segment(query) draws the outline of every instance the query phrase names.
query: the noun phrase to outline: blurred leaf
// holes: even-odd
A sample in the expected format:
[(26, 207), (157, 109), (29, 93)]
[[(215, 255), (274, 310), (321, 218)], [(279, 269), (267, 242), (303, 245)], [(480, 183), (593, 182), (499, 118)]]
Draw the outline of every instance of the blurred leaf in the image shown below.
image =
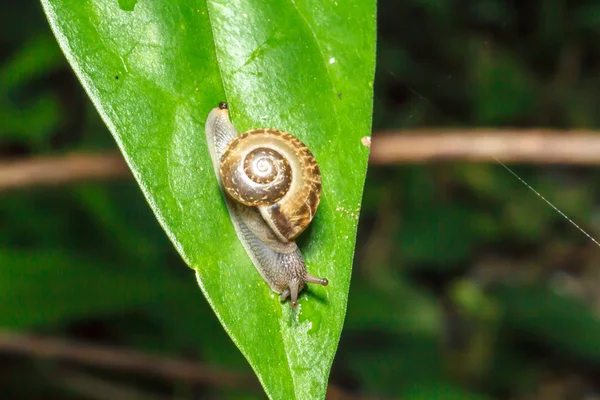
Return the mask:
[(494, 347), (494, 356), (486, 379), (484, 385), (492, 391), (504, 391), (513, 393), (517, 395), (525, 395), (535, 389), (545, 371), (540, 365), (544, 363), (544, 360), (540, 361), (534, 359), (527, 354), (521, 351), (507, 335), (502, 331)]
[[(185, 285), (175, 298), (165, 299), (155, 306), (152, 313), (166, 333), (166, 337), (158, 338), (164, 342), (160, 346), (171, 346), (169, 350), (177, 352), (186, 352), (190, 349), (196, 349), (200, 352), (202, 359), (219, 365), (228, 366), (251, 371), (247, 363), (221, 327), (218, 320), (207, 303), (191, 282), (190, 285)], [(183, 308), (181, 304), (187, 304)]]
[[(65, 192), (61, 191), (50, 192), (42, 190), (32, 190), (3, 195), (0, 204), (0, 219), (3, 225), (11, 229), (0, 229), (0, 241), (4, 246), (22, 249), (28, 249), (41, 247), (50, 248), (62, 248), (68, 243), (76, 247), (81, 247), (83, 243), (75, 239), (90, 239), (89, 232), (81, 236), (82, 230), (75, 226), (74, 220), (81, 220), (82, 215)], [(97, 243), (92, 243), (95, 248)]]
[(535, 95), (536, 89), (533, 84), (535, 80), (521, 63), (517, 62), (513, 55), (507, 52), (496, 50), (487, 43), (477, 42), (475, 53), (473, 57), (472, 72), (472, 83), (474, 115), (474, 123), (482, 125), (508, 125), (516, 123), (524, 116), (530, 113), (536, 106), (537, 99)]
[(558, 1), (554, 2), (544, 2), (540, 4), (539, 20), (538, 22), (539, 26), (538, 28), (545, 42), (550, 41), (558, 41), (562, 37), (566, 36), (565, 27), (565, 12), (566, 10), (565, 3)]
[(476, 241), (471, 224), (469, 211), (458, 206), (440, 204), (432, 206), (427, 212), (415, 212), (406, 216), (403, 222), (400, 239), (401, 246), (399, 250), (401, 255), (407, 262), (420, 263), (436, 263), (444, 266), (451, 265), (464, 260), (470, 255)]
[(600, 5), (596, 4), (584, 4), (577, 8), (574, 14), (573, 18), (576, 24), (583, 29), (588, 29), (600, 34)]
[(138, 268), (128, 268), (102, 265), (89, 260), (55, 251), (20, 252), (0, 249), (0, 326), (7, 328), (24, 329), (43, 325), (60, 324), (82, 316), (107, 314), (114, 311), (138, 306), (161, 297), (168, 298), (176, 295), (182, 288), (181, 284), (157, 270), (142, 271)]
[(489, 398), (485, 396), (471, 392), (459, 386), (440, 382), (427, 385), (419, 385), (407, 391), (402, 395), (402, 399), (407, 400), (484, 400)]
[(399, 253), (405, 261), (413, 263), (432, 263), (444, 267), (455, 264), (467, 258), (477, 240), (475, 236), (470, 217), (471, 211), (459, 205), (453, 205), (441, 198), (431, 175), (420, 169), (410, 167), (407, 181), (406, 198), (406, 206), (400, 229), (399, 242)]
[(483, 320), (495, 321), (499, 316), (499, 311), (497, 305), (489, 298), (485, 294), (480, 286), (468, 280), (463, 279), (452, 282), (449, 289), (449, 294), (451, 299), (464, 310), (464, 312), (472, 317), (476, 317)]
[(21, 105), (19, 106), (0, 100), (0, 120), (3, 122), (0, 125), (0, 137), (5, 140), (10, 139), (33, 145), (46, 143), (50, 133), (54, 132), (58, 127), (61, 120), (61, 108), (57, 98), (53, 94), (45, 93), (37, 96), (35, 100), (25, 106)]
[[(592, 207), (589, 189), (570, 177), (562, 177), (556, 173), (550, 173), (543, 175), (539, 170), (536, 174), (531, 168), (516, 171), (517, 175), (524, 179), (531, 188), (523, 184), (518, 179), (514, 178), (512, 188), (506, 190), (503, 201), (504, 205), (501, 212), (502, 222), (508, 229), (512, 239), (517, 239), (523, 242), (534, 242), (547, 236), (553, 225), (558, 221), (565, 226), (569, 224), (567, 219), (548, 204), (537, 194), (530, 189), (532, 188), (555, 206), (560, 211), (576, 220), (582, 218), (584, 213), (589, 213)], [(569, 227), (569, 233), (577, 234), (575, 227)], [(529, 172), (527, 176), (521, 171)]]
[(511, 19), (511, 15), (508, 9), (509, 5), (505, 1), (499, 0), (480, 0), (473, 3), (470, 13), (477, 24), (489, 24), (506, 26)]
[(520, 240), (523, 243), (537, 241), (549, 228), (556, 216), (554, 211), (548, 206), (536, 195), (528, 189), (526, 187), (522, 193), (516, 193), (508, 198), (502, 210), (502, 215), (504, 224), (509, 229), (511, 238)]
[(20, 49), (9, 56), (6, 61), (0, 64), (0, 129), (0, 138), (26, 144), (35, 145), (45, 144), (50, 134), (56, 130), (63, 118), (62, 113), (62, 108), (55, 93), (46, 90), (30, 99), (24, 86), (40, 78), (47, 76), (64, 64), (64, 60), (54, 39), (50, 34), (36, 36), (25, 43)]
[(485, 294), (480, 286), (471, 280), (460, 279), (452, 282), (449, 288), (449, 297), (452, 302), (452, 312), (448, 314), (449, 320), (446, 338), (448, 345), (447, 351), (449, 360), (447, 364), (451, 365), (450, 373), (455, 377), (479, 381), (492, 367), (494, 355), (494, 345), (497, 341), (498, 329), (501, 321), (499, 308), (490, 297)]
[(128, 182), (124, 184), (86, 184), (73, 188), (74, 198), (86, 208), (88, 225), (100, 235), (106, 246), (114, 244), (121, 259), (131, 259), (141, 265), (164, 265), (164, 250), (166, 246), (170, 246), (153, 217), (136, 185)]
[(537, 285), (519, 287), (504, 286), (495, 290), (494, 294), (505, 311), (507, 324), (513, 331), (523, 338), (555, 348), (584, 359), (600, 363), (600, 318), (588, 307), (580, 301), (571, 297), (558, 295), (546, 287)]
[(353, 331), (377, 329), (388, 332), (436, 337), (440, 335), (442, 330), (442, 316), (437, 303), (433, 297), (425, 292), (406, 283), (401, 283), (393, 293), (389, 293), (383, 290), (369, 286), (355, 276), (352, 285), (353, 290), (349, 298), (347, 320), (345, 324), (345, 331)]
[(384, 395), (398, 394), (418, 382), (428, 383), (442, 379), (444, 372), (444, 366), (442, 360), (441, 342), (440, 338), (417, 335), (410, 333), (392, 336), (376, 330), (372, 330), (357, 334), (345, 334), (341, 344), (343, 358), (335, 361), (361, 378), (364, 390), (369, 393)]
[(577, 87), (571, 89), (571, 92), (562, 97), (565, 117), (565, 125), (573, 127), (590, 128), (597, 127), (600, 119), (594, 106), (600, 99), (600, 95), (596, 89), (599, 80), (596, 75), (591, 79), (582, 79)]
[[(158, 3), (98, 0), (81, 3), (70, 0), (42, 0), (49, 21), (67, 58), (117, 141), (157, 217), (186, 262), (197, 270), (200, 286), (228, 333), (250, 362), (271, 398), (322, 398), (344, 318), (357, 221), (368, 151), (360, 142), (361, 137), (370, 134), (371, 102), (374, 62), (375, 2), (349, 3), (324, 3), (311, 0), (266, 3), (247, 0), (233, 3), (197, 2)], [(313, 288), (303, 296), (298, 311), (292, 311), (288, 304), (281, 304), (260, 278), (237, 239), (218, 189), (204, 140), (203, 125), (209, 111), (224, 99), (229, 103), (237, 130), (269, 126), (293, 132), (307, 143), (319, 161), (323, 178), (324, 195), (303, 252), (312, 273), (330, 278), (329, 288)]]
[(54, 39), (50, 34), (35, 37), (26, 42), (20, 50), (11, 56), (0, 65), (0, 95), (13, 88), (46, 75), (59, 67), (64, 65), (64, 60)]

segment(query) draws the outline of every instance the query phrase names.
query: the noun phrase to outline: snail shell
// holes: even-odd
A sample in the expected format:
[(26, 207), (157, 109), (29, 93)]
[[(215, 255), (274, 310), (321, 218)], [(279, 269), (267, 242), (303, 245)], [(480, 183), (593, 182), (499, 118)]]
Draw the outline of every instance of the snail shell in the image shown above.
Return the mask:
[(310, 223), (318, 207), (321, 191), (321, 179), (319, 167), (309, 149), (298, 139), (288, 133), (273, 129), (255, 129), (234, 138), (228, 145), (221, 159), (220, 174), (224, 189), (235, 201), (250, 207), (257, 207), (264, 219), (281, 241), (285, 242), (294, 240)]
[(294, 240), (308, 225), (316, 213), (321, 193), (321, 178), (318, 164), (309, 149), (298, 139), (291, 134), (274, 129), (254, 129), (239, 136), (229, 119), (227, 104), (221, 103), (208, 116), (206, 127), (207, 142), (219, 184), (224, 193), (230, 216), (239, 238), (258, 271), (273, 291), (280, 294), (281, 301), (291, 296), (291, 306), (296, 307), (298, 294), (307, 283), (316, 283), (326, 286), (329, 281), (308, 274), (303, 257)]

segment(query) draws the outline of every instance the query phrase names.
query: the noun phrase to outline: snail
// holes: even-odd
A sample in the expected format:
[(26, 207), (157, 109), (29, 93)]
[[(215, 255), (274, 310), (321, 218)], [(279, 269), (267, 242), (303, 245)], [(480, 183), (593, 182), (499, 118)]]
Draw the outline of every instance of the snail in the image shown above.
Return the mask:
[(206, 121), (206, 135), (209, 151), (220, 188), (223, 193), (237, 235), (256, 268), (271, 290), (279, 294), (281, 302), (290, 297), (291, 307), (297, 307), (298, 295), (308, 282), (328, 286), (328, 280), (308, 274), (304, 260), (295, 240), (306, 228), (314, 217), (320, 200), (321, 188), (321, 177), (318, 165), (312, 153), (299, 139), (288, 133), (275, 129), (254, 129), (239, 135), (229, 119), (228, 105), (222, 102), (211, 111)]

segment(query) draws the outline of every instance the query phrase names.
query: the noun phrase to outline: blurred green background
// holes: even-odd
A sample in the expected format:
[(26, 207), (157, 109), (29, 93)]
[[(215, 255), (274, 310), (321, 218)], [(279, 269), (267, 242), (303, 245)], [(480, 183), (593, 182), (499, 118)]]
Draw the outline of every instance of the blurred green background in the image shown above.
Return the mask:
[[(599, 399), (600, 387), (600, 249), (497, 164), (433, 163), (427, 165), (370, 167), (367, 178), (347, 318), (330, 381), (352, 396), (375, 398), (432, 399)], [(184, 265), (154, 218), (134, 181), (124, 179), (0, 192), (0, 329), (94, 342), (205, 363), (225, 370), (253, 373), (225, 333), (197, 287), (192, 271)], [(600, 5), (597, 1), (433, 0), (379, 1), (378, 61), (375, 90), (374, 131), (428, 127), (520, 127), (597, 128), (600, 124)], [(41, 9), (36, 1), (5, 1), (0, 3), (0, 157), (4, 160), (81, 151), (114, 151), (117, 147), (58, 49)], [(0, 349), (0, 398), (34, 399), (116, 399), (108, 388), (135, 389), (142, 398), (215, 399), (263, 399), (261, 390), (232, 390), (223, 385), (190, 384), (136, 374), (8, 354)], [(595, 168), (520, 166), (515, 171), (595, 237), (600, 237), (600, 175)], [(72, 384), (83, 373), (108, 386)]]

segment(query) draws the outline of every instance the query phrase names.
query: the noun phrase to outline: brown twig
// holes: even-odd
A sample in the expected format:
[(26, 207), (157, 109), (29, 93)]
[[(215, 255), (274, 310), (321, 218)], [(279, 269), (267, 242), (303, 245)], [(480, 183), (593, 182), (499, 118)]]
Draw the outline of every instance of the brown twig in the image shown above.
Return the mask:
[[(186, 360), (180, 360), (148, 354), (127, 349), (80, 342), (64, 339), (33, 336), (11, 332), (0, 332), (0, 354), (14, 354), (40, 358), (48, 358), (94, 366), (140, 373), (173, 381), (201, 384), (223, 388), (233, 388), (257, 391), (261, 390), (259, 383), (255, 377), (245, 373), (229, 371), (213, 365), (208, 365)], [(371, 400), (382, 399), (377, 397), (354, 396), (334, 384), (328, 384), (327, 399), (334, 400), (342, 399), (349, 400)]]
[(39, 358), (49, 358), (80, 363), (100, 367), (125, 370), (173, 380), (191, 383), (201, 383), (209, 386), (260, 390), (260, 386), (255, 378), (246, 374), (224, 370), (218, 367), (185, 360), (179, 360), (138, 352), (132, 350), (71, 341), (65, 339), (45, 338), (6, 332), (0, 332), (0, 353), (8, 353), (26, 355)]
[[(589, 131), (557, 131), (540, 129), (522, 130), (477, 129), (473, 130), (420, 130), (376, 133), (372, 139), (370, 163), (376, 165), (410, 164), (437, 161), (493, 162), (498, 159), (506, 163), (593, 165), (600, 164), (600, 134)], [(33, 158), (15, 161), (0, 162), (0, 191), (23, 188), (40, 185), (65, 184), (98, 179), (130, 178), (131, 175), (121, 155), (115, 151), (106, 153), (70, 154), (63, 156)]]
[(61, 368), (50, 371), (45, 370), (44, 372), (50, 382), (63, 390), (86, 399), (101, 400), (126, 399), (131, 400), (184, 400), (184, 398), (179, 397), (159, 395), (145, 391), (139, 388), (104, 378), (100, 378), (89, 373)]
[(121, 155), (115, 151), (108, 153), (76, 153), (51, 157), (39, 157), (0, 162), (0, 191), (42, 185), (56, 185), (74, 182), (104, 179), (121, 178), (129, 178), (131, 174)]
[(475, 162), (492, 162), (498, 159), (506, 163), (562, 164), (591, 165), (600, 163), (600, 134), (584, 131), (568, 131), (564, 132), (540, 129), (513, 131), (490, 129), (476, 129), (474, 130), (439, 130), (427, 130), (407, 132), (383, 132), (373, 137), (370, 162), (378, 165), (393, 164), (418, 163), (434, 161), (457, 160)]

